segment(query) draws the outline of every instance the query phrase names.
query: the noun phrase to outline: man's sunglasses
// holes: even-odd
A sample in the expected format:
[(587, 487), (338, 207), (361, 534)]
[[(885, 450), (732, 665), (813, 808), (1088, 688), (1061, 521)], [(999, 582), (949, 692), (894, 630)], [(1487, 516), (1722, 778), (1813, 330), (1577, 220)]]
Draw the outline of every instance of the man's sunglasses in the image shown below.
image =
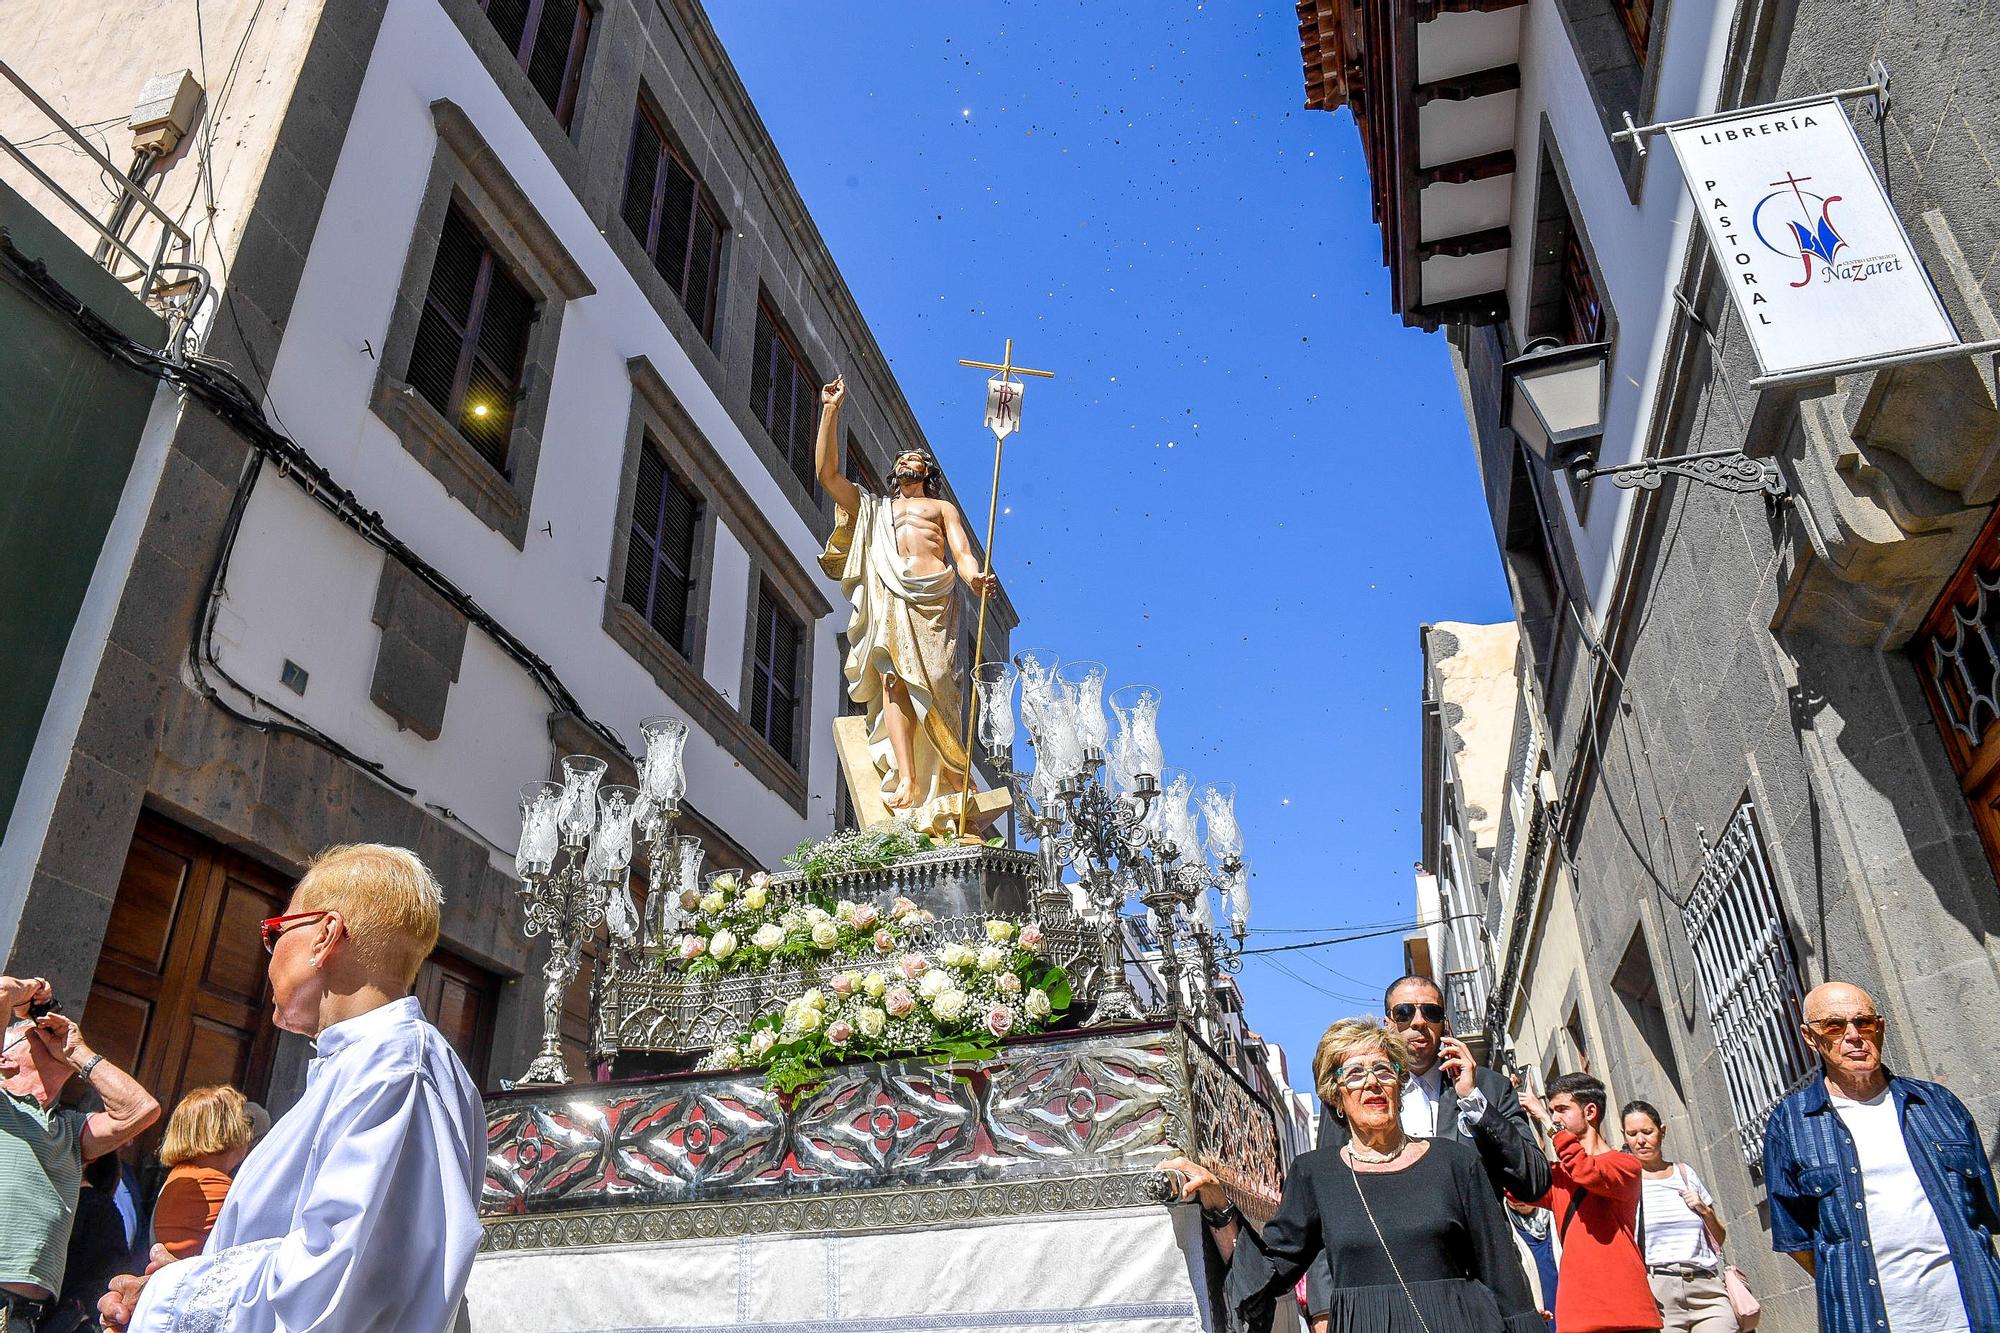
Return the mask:
[(267, 954), (273, 954), (281, 936), (295, 927), (333, 915), (330, 910), (316, 911), (276, 916), (262, 920), (259, 925), (263, 946)]
[(1807, 1021), (1805, 1025), (1824, 1039), (1831, 1040), (1841, 1038), (1850, 1024), (1861, 1037), (1868, 1039), (1878, 1038), (1884, 1030), (1885, 1020), (1881, 1015), (1870, 1014), (1848, 1017), (1830, 1017)]
[(1446, 1019), (1446, 1009), (1442, 1004), (1432, 1003), (1413, 1004), (1409, 1003), (1392, 1005), (1388, 1014), (1396, 1025), (1403, 1026), (1410, 1024), (1419, 1013), (1430, 1023), (1443, 1023)]

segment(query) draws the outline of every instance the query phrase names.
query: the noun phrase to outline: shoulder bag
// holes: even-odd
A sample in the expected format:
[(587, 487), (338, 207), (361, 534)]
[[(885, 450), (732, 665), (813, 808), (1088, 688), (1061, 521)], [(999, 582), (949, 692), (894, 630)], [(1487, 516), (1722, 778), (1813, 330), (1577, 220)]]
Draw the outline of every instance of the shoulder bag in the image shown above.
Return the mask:
[[(1752, 1291), (1741, 1269), (1727, 1263), (1719, 1246), (1714, 1246), (1720, 1265), (1720, 1273), (1729, 1304), (1742, 1333), (1753, 1333), (1761, 1317), (1761, 1303)], [(1693, 1185), (1683, 1164), (1676, 1164), (1683, 1186), (1691, 1190)]]

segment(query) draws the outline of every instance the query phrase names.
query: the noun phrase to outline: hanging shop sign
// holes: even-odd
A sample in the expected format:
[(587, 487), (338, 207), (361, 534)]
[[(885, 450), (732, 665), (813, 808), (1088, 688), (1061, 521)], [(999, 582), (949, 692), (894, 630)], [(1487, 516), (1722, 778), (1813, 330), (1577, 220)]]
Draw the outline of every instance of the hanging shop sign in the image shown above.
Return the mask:
[(1838, 100), (1821, 101), (1748, 111), (1664, 127), (1689, 185), (1699, 217), (1765, 374), (1772, 375), (1957, 345), (1958, 336)]

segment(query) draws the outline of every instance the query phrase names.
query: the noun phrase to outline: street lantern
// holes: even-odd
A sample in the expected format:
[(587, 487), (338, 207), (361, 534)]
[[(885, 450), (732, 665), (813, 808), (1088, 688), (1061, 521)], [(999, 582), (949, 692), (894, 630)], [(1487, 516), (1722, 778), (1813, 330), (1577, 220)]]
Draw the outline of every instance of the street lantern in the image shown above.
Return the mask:
[(1547, 337), (1533, 340), (1523, 352), (1505, 363), (1506, 389), (1502, 423), (1517, 433), (1533, 454), (1551, 469), (1586, 468), (1594, 461), (1604, 425), (1605, 382), (1609, 342), (1566, 345)]

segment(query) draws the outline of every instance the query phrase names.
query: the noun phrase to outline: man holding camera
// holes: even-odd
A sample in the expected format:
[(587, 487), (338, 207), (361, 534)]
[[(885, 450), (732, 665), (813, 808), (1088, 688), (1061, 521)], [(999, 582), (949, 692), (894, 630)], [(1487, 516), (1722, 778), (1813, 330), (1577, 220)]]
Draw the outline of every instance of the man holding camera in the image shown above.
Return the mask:
[[(159, 1105), (135, 1080), (86, 1046), (77, 1025), (57, 1011), (46, 979), (0, 976), (0, 1013), (5, 1019), (4, 1038), (0, 1038), (0, 1333), (33, 1333), (46, 1316), (62, 1282), (69, 1235), (77, 1206), (83, 1163), (119, 1149), (158, 1119)], [(57, 1103), (64, 1086), (71, 1077), (81, 1077), (100, 1098), (104, 1109), (89, 1114)]]

